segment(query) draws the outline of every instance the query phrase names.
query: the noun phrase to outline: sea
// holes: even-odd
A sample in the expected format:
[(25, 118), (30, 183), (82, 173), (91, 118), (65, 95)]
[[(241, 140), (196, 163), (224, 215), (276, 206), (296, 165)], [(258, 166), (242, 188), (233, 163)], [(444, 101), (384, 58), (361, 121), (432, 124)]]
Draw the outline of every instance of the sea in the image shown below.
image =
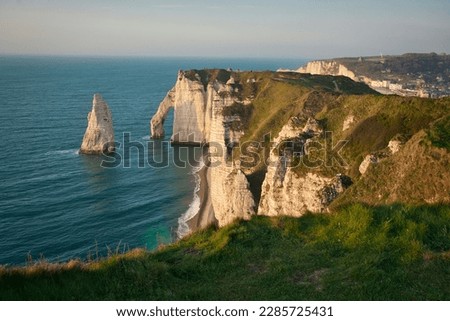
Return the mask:
[[(201, 152), (193, 147), (173, 147), (163, 142), (156, 144), (150, 138), (149, 122), (160, 102), (175, 83), (178, 69), (228, 68), (246, 70), (275, 70), (279, 68), (295, 69), (305, 63), (305, 59), (174, 58), (14, 56), (0, 56), (0, 265), (23, 265), (42, 260), (50, 262), (63, 262), (71, 259), (94, 260), (112, 253), (119, 253), (138, 247), (153, 249), (176, 240), (184, 218), (191, 216), (198, 206), (195, 192), (198, 188), (198, 180), (194, 174), (198, 170)], [(125, 151), (123, 143), (117, 150), (121, 162), (115, 161), (114, 166), (103, 166), (112, 159), (100, 156), (82, 155), (78, 152), (87, 124), (87, 115), (92, 107), (94, 93), (100, 93), (111, 109), (116, 141), (122, 142), (125, 134), (132, 147)], [(173, 110), (165, 122), (166, 139), (170, 139), (172, 132)], [(158, 159), (168, 159), (167, 164), (155, 167)]]

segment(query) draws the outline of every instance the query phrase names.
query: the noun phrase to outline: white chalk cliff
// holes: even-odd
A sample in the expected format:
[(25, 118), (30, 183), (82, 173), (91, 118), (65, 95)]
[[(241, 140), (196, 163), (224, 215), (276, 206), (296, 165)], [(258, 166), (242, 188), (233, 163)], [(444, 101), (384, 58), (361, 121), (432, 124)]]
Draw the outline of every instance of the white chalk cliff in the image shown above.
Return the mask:
[(345, 76), (351, 79), (356, 81), (358, 80), (354, 72), (350, 70), (345, 66), (335, 61), (331, 60), (332, 61), (315, 61), (309, 62), (304, 66), (296, 70), (297, 72), (304, 73), (309, 73), (315, 75), (324, 75), (341, 76)]
[[(172, 143), (177, 144), (209, 144), (209, 161), (205, 162), (209, 165), (205, 176), (208, 181), (201, 183), (208, 188), (207, 195), (201, 202), (199, 216), (208, 217), (212, 214), (219, 226), (228, 224), (237, 218), (248, 218), (255, 213), (255, 205), (252, 194), (249, 189), (249, 184), (245, 176), (240, 169), (238, 165), (228, 162), (227, 147), (229, 143), (238, 142), (243, 133), (232, 129), (230, 124), (235, 121), (237, 116), (223, 116), (223, 109), (234, 104), (237, 99), (233, 97), (233, 86), (232, 82), (225, 84), (216, 80), (209, 81), (205, 87), (199, 76), (187, 77), (184, 72), (180, 71), (175, 85), (168, 93), (159, 106), (158, 110), (151, 120), (150, 124), (152, 137), (158, 139), (164, 137), (163, 123), (170, 108), (174, 108), (174, 115)], [(210, 220), (199, 219), (198, 222), (210, 222)]]
[(152, 118), (150, 123), (151, 133), (151, 137), (157, 139), (164, 137), (164, 130), (163, 125), (170, 108), (174, 108), (173, 136), (172, 142), (182, 144), (199, 144), (208, 142), (212, 115), (211, 106), (211, 88), (208, 88), (210, 92), (205, 91), (204, 85), (198, 80), (191, 80), (185, 76), (181, 70), (178, 75), (178, 79), (174, 87), (168, 92), (166, 96), (160, 104), (156, 114)]
[[(309, 118), (304, 126), (297, 118), (293, 118), (282, 129), (274, 141), (274, 148), (270, 154), (270, 160), (266, 175), (263, 183), (261, 197), (258, 210), (258, 214), (271, 216), (284, 215), (298, 217), (304, 215), (307, 211), (314, 212), (322, 212), (326, 210), (328, 206), (338, 195), (344, 191), (343, 177), (339, 175), (333, 178), (325, 177), (313, 172), (309, 172), (301, 176), (294, 171), (290, 165), (289, 156), (284, 154), (280, 155), (280, 151), (277, 145), (286, 140), (294, 140), (299, 139), (302, 135), (307, 134), (307, 137), (316, 136), (321, 134), (321, 130), (315, 119)], [(306, 139), (305, 144), (307, 144), (309, 139)], [(299, 166), (306, 166), (302, 164)]]
[(242, 132), (232, 130), (230, 127), (231, 122), (234, 121), (236, 116), (230, 116), (224, 117), (222, 111), (224, 107), (232, 105), (234, 101), (231, 94), (219, 95), (228, 89), (216, 82), (216, 88), (212, 85), (208, 85), (208, 104), (211, 103), (212, 117), (209, 135), (211, 168), (210, 166), (210, 189), (211, 203), (214, 213), (219, 225), (222, 226), (230, 223), (237, 218), (249, 219), (251, 215), (255, 214), (255, 205), (253, 196), (249, 189), (249, 184), (246, 177), (237, 165), (227, 161), (227, 144), (237, 143), (242, 135)]
[(86, 131), (84, 135), (79, 153), (90, 154), (98, 154), (114, 152), (115, 148), (114, 139), (114, 135), (112, 119), (112, 114), (106, 103), (102, 98), (100, 94), (95, 94), (93, 100), (93, 104), (91, 112), (89, 112), (87, 117), (88, 123)]

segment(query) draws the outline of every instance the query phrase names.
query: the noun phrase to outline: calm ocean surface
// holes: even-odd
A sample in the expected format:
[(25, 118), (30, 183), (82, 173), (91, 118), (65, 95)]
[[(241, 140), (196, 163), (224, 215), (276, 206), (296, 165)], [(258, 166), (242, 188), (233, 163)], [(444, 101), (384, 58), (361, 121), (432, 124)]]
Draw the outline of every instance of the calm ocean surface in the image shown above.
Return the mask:
[[(305, 60), (142, 58), (0, 57), (0, 264), (24, 264), (29, 254), (35, 259), (42, 257), (50, 261), (63, 261), (72, 258), (86, 259), (90, 253), (95, 258), (97, 251), (104, 256), (108, 249), (141, 247), (154, 248), (160, 243), (171, 242), (176, 232), (179, 217), (189, 209), (195, 186), (193, 167), (179, 168), (171, 164), (166, 168), (138, 167), (138, 151), (132, 148), (130, 167), (104, 168), (100, 166), (101, 157), (77, 154), (87, 123), (86, 117), (92, 106), (93, 93), (101, 93), (112, 111), (116, 141), (120, 140), (124, 132), (131, 133), (131, 140), (146, 144), (149, 140), (149, 122), (159, 103), (174, 83), (179, 69), (223, 68), (263, 70), (299, 67)], [(171, 157), (179, 154), (186, 160), (187, 150), (168, 147), (164, 150)], [(166, 138), (171, 136), (172, 112), (166, 122)], [(155, 150), (155, 159), (164, 151)]]

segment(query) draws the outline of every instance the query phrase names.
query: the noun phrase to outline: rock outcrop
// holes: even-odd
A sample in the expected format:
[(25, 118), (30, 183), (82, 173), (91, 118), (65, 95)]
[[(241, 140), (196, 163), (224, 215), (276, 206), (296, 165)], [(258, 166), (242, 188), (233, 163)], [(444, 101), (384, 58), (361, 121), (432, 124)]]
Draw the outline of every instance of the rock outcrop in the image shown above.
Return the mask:
[[(259, 205), (258, 214), (271, 216), (284, 215), (298, 217), (304, 214), (308, 211), (313, 212), (323, 212), (332, 201), (348, 187), (349, 183), (347, 177), (340, 175), (333, 177), (326, 177), (314, 172), (310, 172), (300, 175), (288, 164), (291, 164), (290, 155), (285, 152), (280, 151), (279, 144), (286, 141), (293, 141), (298, 140), (307, 143), (312, 137), (316, 137), (323, 132), (316, 120), (312, 118), (308, 119), (303, 127), (298, 118), (292, 118), (287, 125), (284, 126), (277, 137), (274, 141), (275, 147), (270, 154), (270, 161), (262, 187), (261, 199)], [(297, 156), (303, 156), (306, 152), (302, 146)], [(299, 139), (299, 137), (310, 137), (305, 140)]]
[(342, 131), (346, 131), (346, 130), (350, 129), (351, 125), (355, 122), (355, 117), (353, 115), (349, 115), (344, 121)]
[(398, 139), (391, 139), (388, 144), (388, 148), (392, 155), (398, 152), (402, 146), (404, 142)]
[(359, 171), (361, 175), (364, 175), (367, 171), (369, 168), (371, 164), (376, 164), (378, 161), (378, 157), (374, 154), (367, 154), (359, 166)]
[(111, 112), (106, 103), (102, 98), (100, 94), (94, 94), (92, 109), (87, 118), (88, 122), (87, 128), (82, 141), (81, 147), (79, 152), (85, 154), (106, 154), (114, 152), (115, 148), (112, 116)]
[[(209, 145), (208, 160), (204, 162), (209, 167), (204, 178), (209, 181), (201, 183), (209, 189), (205, 193), (209, 196), (202, 198), (198, 217), (209, 217), (213, 214), (218, 225), (223, 226), (238, 218), (248, 219), (255, 214), (255, 203), (246, 177), (238, 166), (230, 161), (229, 146), (238, 142), (243, 133), (241, 130), (233, 128), (232, 124), (240, 121), (239, 116), (234, 115), (224, 116), (223, 109), (237, 103), (238, 99), (235, 95), (234, 80), (224, 83), (216, 79), (210, 80), (201, 77), (196, 73), (194, 77), (188, 77), (184, 72), (180, 71), (175, 85), (169, 92), (159, 106), (158, 110), (151, 120), (151, 137), (156, 138), (162, 138), (164, 134), (163, 124), (169, 109), (174, 107), (174, 115), (172, 143), (193, 145), (204, 144)], [(193, 219), (190, 225), (192, 229), (202, 228), (209, 221)], [(200, 222), (198, 226), (193, 226), (192, 222)]]
[(400, 151), (402, 147), (407, 140), (405, 136), (398, 134), (393, 138), (389, 141), (388, 145), (385, 149), (366, 155), (364, 159), (359, 166), (359, 171), (361, 175), (366, 174), (371, 164), (376, 164), (395, 154)]

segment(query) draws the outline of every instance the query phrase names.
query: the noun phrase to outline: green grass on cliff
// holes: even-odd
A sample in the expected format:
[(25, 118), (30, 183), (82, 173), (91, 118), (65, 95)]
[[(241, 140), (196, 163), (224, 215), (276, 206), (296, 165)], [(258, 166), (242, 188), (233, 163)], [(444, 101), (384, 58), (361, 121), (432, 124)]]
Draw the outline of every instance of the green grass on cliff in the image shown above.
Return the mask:
[(428, 132), (428, 136), (431, 143), (435, 146), (441, 148), (445, 148), (446, 150), (450, 150), (450, 115), (447, 115), (436, 122), (432, 125)]
[[(316, 113), (320, 111), (326, 106), (335, 104), (336, 99), (340, 94), (366, 95), (370, 94), (377, 95), (377, 93), (364, 84), (354, 82), (348, 78), (344, 77), (318, 76), (306, 74), (290, 73), (258, 73), (244, 72), (239, 75), (239, 80), (243, 83), (242, 98), (249, 97), (253, 97), (253, 111), (242, 141), (262, 141), (264, 135), (271, 134), (273, 139), (288, 121), (291, 117), (302, 113), (308, 116), (312, 116)], [(256, 79), (256, 83), (246, 83), (252, 79)]]
[(450, 207), (445, 205), (412, 207), (399, 205), (374, 207), (353, 205), (341, 209), (333, 214), (308, 214), (300, 218), (276, 217), (256, 217), (246, 222), (239, 222), (218, 230), (211, 228), (193, 235), (175, 244), (165, 247), (154, 253), (139, 250), (91, 263), (70, 262), (63, 265), (40, 264), (21, 268), (0, 268), (0, 300), (290, 300), (450, 300)]

